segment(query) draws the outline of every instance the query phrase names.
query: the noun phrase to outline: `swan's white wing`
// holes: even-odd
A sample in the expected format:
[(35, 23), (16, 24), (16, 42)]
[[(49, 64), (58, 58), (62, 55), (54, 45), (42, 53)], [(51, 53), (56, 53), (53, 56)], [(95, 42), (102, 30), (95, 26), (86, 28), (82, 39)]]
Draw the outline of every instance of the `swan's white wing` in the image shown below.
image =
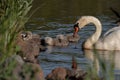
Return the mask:
[(116, 27), (115, 27), (107, 31), (103, 36), (104, 37), (105, 37), (111, 33), (117, 30), (120, 30), (120, 26)]
[(95, 45), (96, 47), (96, 49), (107, 50), (120, 50), (120, 27), (116, 27), (111, 29), (107, 32), (106, 33), (104, 36), (105, 37), (103, 37), (97, 41)]
[(114, 31), (112, 28), (113, 31), (108, 34), (102, 39), (103, 43), (105, 49), (114, 50), (120, 50), (120, 28), (114, 28)]

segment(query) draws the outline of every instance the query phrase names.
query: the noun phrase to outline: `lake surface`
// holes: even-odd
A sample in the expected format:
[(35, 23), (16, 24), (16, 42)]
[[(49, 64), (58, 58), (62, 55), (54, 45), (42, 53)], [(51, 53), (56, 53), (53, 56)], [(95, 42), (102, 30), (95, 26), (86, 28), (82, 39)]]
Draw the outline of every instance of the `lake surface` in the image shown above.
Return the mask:
[[(26, 28), (34, 33), (40, 34), (42, 38), (43, 37), (47, 36), (54, 37), (58, 34), (71, 34), (73, 31), (73, 26), (76, 21), (82, 16), (87, 15), (89, 15), (97, 17), (101, 21), (103, 28), (102, 34), (111, 28), (116, 26), (118, 25), (114, 23), (117, 19), (117, 17), (111, 12), (110, 7), (112, 7), (119, 12), (120, 12), (120, 1), (118, 0), (77, 0), (34, 0), (32, 9), (29, 14), (29, 15), (33, 14), (32, 15), (26, 25)], [(40, 59), (40, 64), (43, 70), (45, 75), (47, 75), (54, 68), (59, 66), (71, 68), (71, 62), (72, 56), (75, 56), (76, 59), (78, 64), (82, 69), (86, 70), (86, 69), (88, 66), (89, 61), (85, 54), (87, 54), (83, 51), (81, 46), (85, 39), (89, 37), (94, 31), (95, 30), (94, 25), (90, 24), (92, 25), (87, 25), (90, 27), (86, 27), (78, 32), (81, 37), (78, 43), (76, 44), (72, 44), (72, 43), (67, 47), (62, 48), (58, 47), (48, 48), (50, 49), (45, 52), (40, 52), (39, 61)], [(116, 72), (120, 70), (120, 66), (118, 65), (114, 68)], [(119, 55), (120, 55), (118, 51), (116, 54)], [(76, 49), (75, 50), (75, 45), (78, 48)], [(117, 64), (120, 64), (119, 62), (115, 63)], [(118, 58), (114, 57), (117, 59), (120, 59)], [(106, 52), (101, 52), (104, 53)], [(117, 61), (116, 59), (115, 61)]]

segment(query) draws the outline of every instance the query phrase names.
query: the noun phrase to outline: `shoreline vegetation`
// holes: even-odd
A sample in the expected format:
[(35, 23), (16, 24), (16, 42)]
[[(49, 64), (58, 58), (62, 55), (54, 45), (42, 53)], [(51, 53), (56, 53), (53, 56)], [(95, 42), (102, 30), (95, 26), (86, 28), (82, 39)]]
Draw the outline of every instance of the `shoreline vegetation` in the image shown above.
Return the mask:
[(1, 56), (0, 61), (4, 61), (5, 58), (14, 54), (17, 52), (17, 47), (15, 42), (16, 38), (16, 36), (20, 31), (24, 29), (24, 26), (26, 22), (27, 22), (29, 18), (28, 19), (27, 14), (32, 6), (31, 3), (32, 5), (32, 0), (13, 0), (15, 1), (11, 0), (1, 0), (0, 3), (0, 46), (1, 44), (0, 49), (2, 58)]
[(18, 35), (20, 31), (24, 31), (25, 27), (24, 26), (28, 20), (29, 18), (29, 16), (27, 15), (30, 10), (31, 9), (33, 0), (0, 0), (0, 80), (32, 80), (43, 80), (43, 73), (41, 67), (40, 68), (39, 64), (28, 63), (24, 62), (22, 58), (18, 55), (17, 54), (18, 51), (20, 51), (20, 47), (17, 45), (16, 44), (17, 35)]

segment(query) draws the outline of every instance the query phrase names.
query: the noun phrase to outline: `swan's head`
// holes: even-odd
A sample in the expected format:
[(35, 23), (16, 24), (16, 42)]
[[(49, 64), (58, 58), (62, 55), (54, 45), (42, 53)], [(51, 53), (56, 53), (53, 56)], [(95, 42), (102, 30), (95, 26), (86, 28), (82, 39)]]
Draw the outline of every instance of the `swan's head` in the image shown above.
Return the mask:
[(53, 43), (53, 38), (49, 37), (45, 37), (45, 42), (47, 45), (51, 45), (52, 47)]
[(90, 22), (88, 19), (92, 17), (90, 16), (83, 16), (79, 19), (77, 19), (79, 20), (75, 23), (79, 25), (78, 26), (80, 29), (84, 27), (84, 26)]
[(73, 37), (75, 37), (78, 33), (79, 29), (79, 25), (78, 27), (79, 23), (78, 23), (74, 25), (74, 30)]
[(87, 24), (91, 23), (96, 22), (100, 24), (99, 20), (95, 17), (93, 16), (83, 16), (79, 19), (77, 19), (79, 20), (75, 23), (79, 25), (78, 26), (80, 29), (87, 25)]

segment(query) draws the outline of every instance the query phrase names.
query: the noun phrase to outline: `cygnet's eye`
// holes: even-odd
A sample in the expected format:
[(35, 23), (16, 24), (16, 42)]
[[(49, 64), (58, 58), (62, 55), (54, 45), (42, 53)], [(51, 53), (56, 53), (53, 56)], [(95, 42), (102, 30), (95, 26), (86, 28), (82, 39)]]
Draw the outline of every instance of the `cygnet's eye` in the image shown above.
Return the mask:
[(22, 38), (26, 38), (27, 36), (27, 34), (21, 34)]
[(21, 33), (21, 36), (24, 41), (27, 37), (27, 33)]

